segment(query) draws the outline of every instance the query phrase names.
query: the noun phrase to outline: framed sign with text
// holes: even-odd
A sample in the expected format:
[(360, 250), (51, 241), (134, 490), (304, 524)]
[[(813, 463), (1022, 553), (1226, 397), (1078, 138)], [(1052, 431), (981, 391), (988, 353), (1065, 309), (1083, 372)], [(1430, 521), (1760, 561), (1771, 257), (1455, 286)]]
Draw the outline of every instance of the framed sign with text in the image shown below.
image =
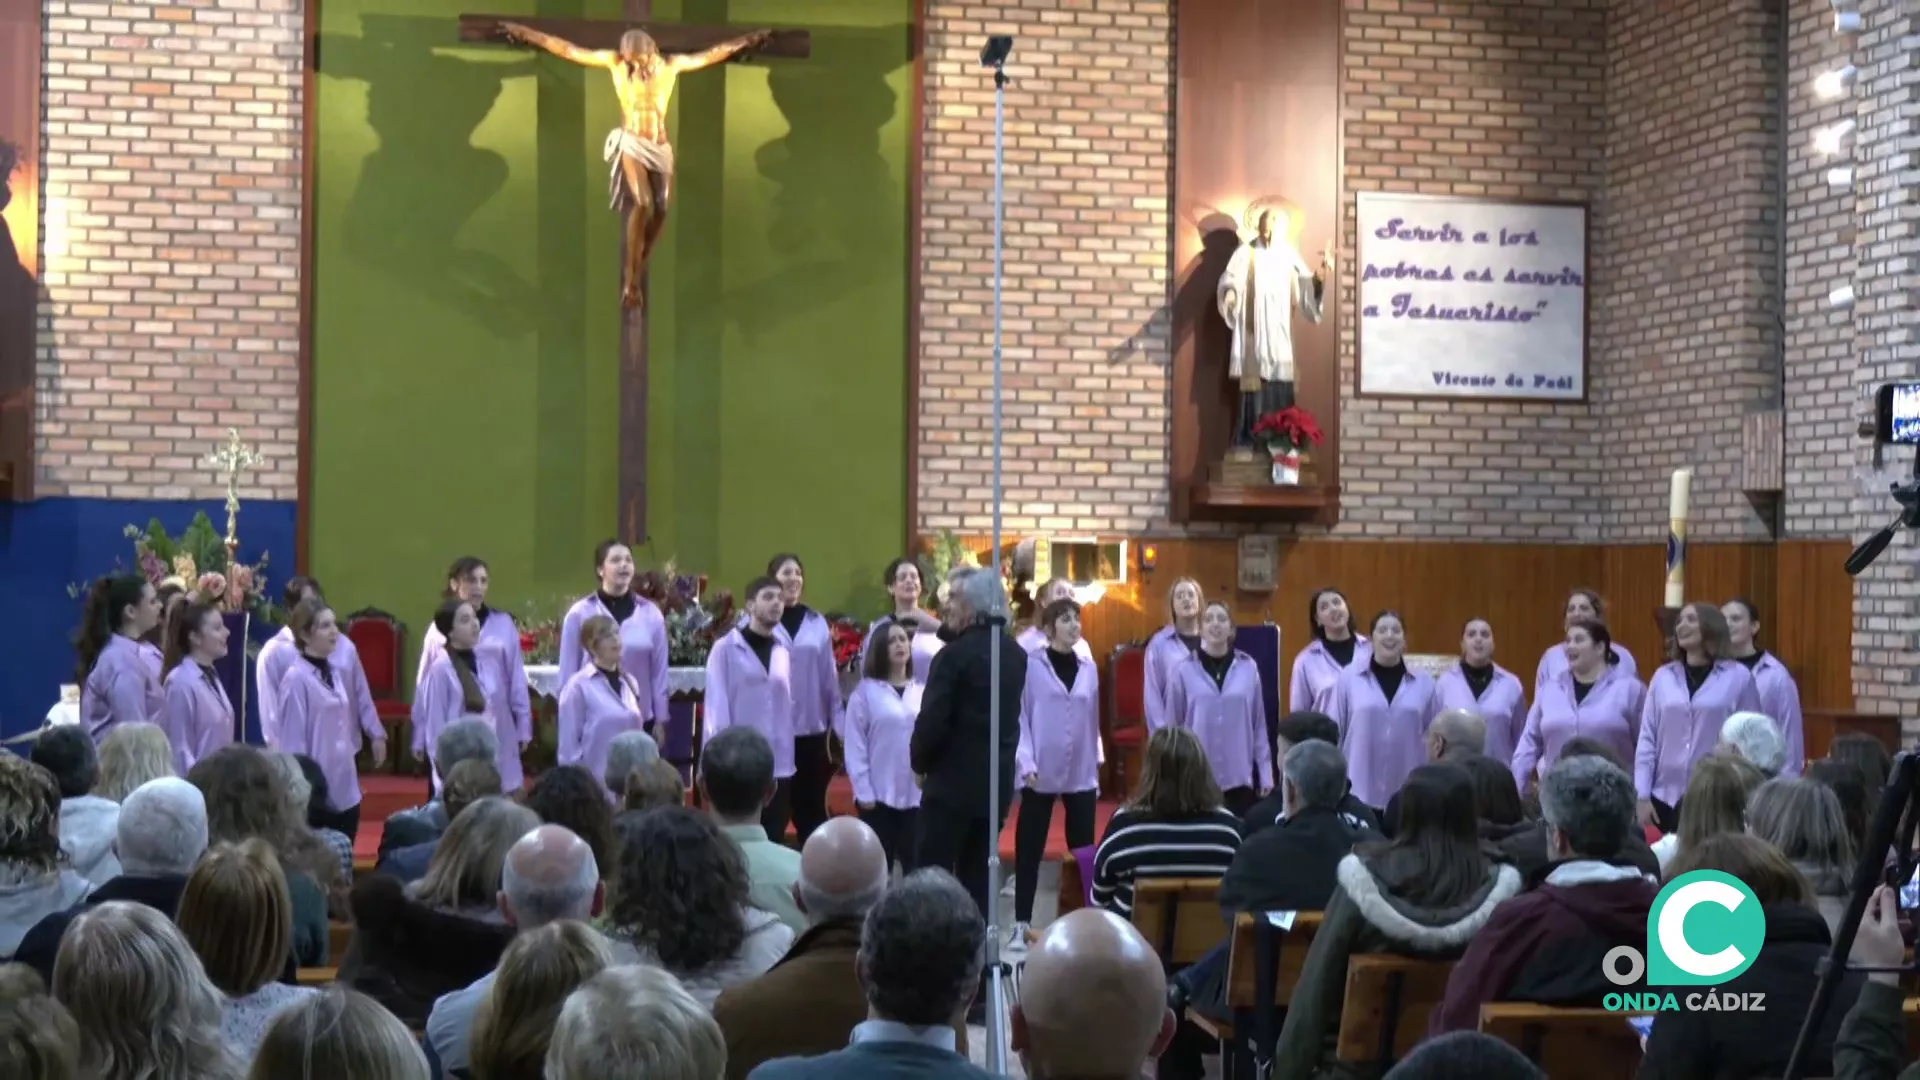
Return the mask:
[(1585, 205), (1386, 193), (1362, 193), (1357, 196), (1356, 308), (1359, 394), (1372, 396), (1563, 402), (1585, 401), (1587, 391), (1588, 267), (1588, 209)]

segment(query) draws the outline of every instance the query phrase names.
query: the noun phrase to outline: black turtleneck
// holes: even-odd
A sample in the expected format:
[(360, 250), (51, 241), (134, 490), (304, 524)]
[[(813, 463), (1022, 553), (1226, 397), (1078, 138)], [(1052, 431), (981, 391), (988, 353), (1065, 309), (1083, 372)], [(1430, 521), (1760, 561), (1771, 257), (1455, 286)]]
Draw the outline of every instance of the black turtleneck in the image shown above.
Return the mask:
[(1697, 694), (1713, 671), (1714, 663), (1710, 660), (1707, 664), (1699, 666), (1688, 663), (1683, 663), (1688, 691), (1690, 697)]
[(1378, 683), (1387, 702), (1392, 702), (1407, 673), (1404, 661), (1397, 662), (1391, 666), (1383, 666), (1376, 659), (1369, 664), (1373, 675)]
[(632, 616), (637, 604), (636, 598), (630, 590), (617, 596), (609, 594), (601, 589), (597, 594), (601, 604), (617, 623), (623, 623)]
[(1576, 705), (1582, 704), (1594, 686), (1595, 682), (1582, 682), (1576, 675), (1573, 679), (1573, 694)]
[(785, 608), (781, 620), (781, 625), (786, 631), (790, 639), (797, 637), (804, 620), (810, 612), (809, 608), (803, 604), (796, 603)]
[(765, 669), (770, 670), (772, 652), (775, 642), (770, 635), (758, 633), (749, 623), (739, 628), (742, 637), (750, 647)]
[(203, 677), (209, 686), (217, 687), (219, 684), (216, 672), (212, 665), (208, 664), (198, 664), (199, 669)]
[(493, 610), (483, 604), (472, 609), (479, 624), (483, 628), (493, 612)]
[(621, 698), (624, 687), (621, 671), (617, 668), (610, 670), (596, 666), (596, 669), (611, 687), (616, 698)]
[(1322, 638), (1323, 646), (1339, 665), (1344, 668), (1352, 663), (1356, 646), (1356, 638), (1350, 636), (1344, 640), (1338, 641)]
[(1194, 651), (1200, 648), (1201, 640), (1199, 634), (1187, 634), (1181, 633), (1176, 630), (1176, 637), (1187, 650)]
[(1494, 674), (1494, 669), (1491, 663), (1477, 668), (1463, 659), (1460, 665), (1463, 675), (1476, 701), (1483, 696), (1490, 685)]
[(1223, 688), (1225, 680), (1235, 658), (1233, 650), (1229, 649), (1224, 655), (1216, 656), (1204, 649), (1199, 649), (1196, 653), (1206, 674), (1214, 681), (1217, 690)]
[(1071, 650), (1062, 653), (1049, 644), (1045, 650), (1050, 664), (1063, 685), (1070, 692), (1073, 688), (1079, 668), (1078, 656)]
[(323, 657), (316, 657), (303, 651), (301, 655), (316, 671), (323, 685), (330, 689), (334, 687), (333, 671), (329, 658)]
[(1754, 670), (1758, 664), (1766, 655), (1763, 650), (1758, 650), (1747, 656), (1734, 658), (1751, 670)]

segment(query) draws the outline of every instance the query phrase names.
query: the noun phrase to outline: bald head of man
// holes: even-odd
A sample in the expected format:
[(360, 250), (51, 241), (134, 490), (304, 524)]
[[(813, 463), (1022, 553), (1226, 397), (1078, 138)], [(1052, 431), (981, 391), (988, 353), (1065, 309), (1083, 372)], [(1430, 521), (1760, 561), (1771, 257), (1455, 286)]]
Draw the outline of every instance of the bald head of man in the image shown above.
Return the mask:
[(1484, 754), (1487, 735), (1486, 720), (1475, 712), (1464, 709), (1448, 709), (1439, 714), (1430, 725), (1426, 740), (1429, 759), (1433, 761), (1449, 761)]
[(871, 827), (856, 817), (840, 815), (815, 828), (803, 846), (799, 877), (792, 890), (796, 903), (814, 925), (834, 920), (861, 920), (884, 892), (889, 880), (889, 867), (883, 845)]
[(1011, 1013), (1011, 1043), (1031, 1078), (1089, 1080), (1139, 1076), (1145, 1063), (1165, 1050), (1175, 1031), (1176, 1019), (1167, 1005), (1166, 981), (1159, 956), (1131, 924), (1110, 912), (1082, 908), (1050, 924), (1027, 954), (1022, 979), (1021, 1000)]
[(503, 865), (499, 907), (507, 922), (522, 932), (562, 920), (583, 920), (598, 916), (604, 908), (605, 890), (592, 849), (583, 839), (565, 827), (548, 824), (532, 829), (510, 848)]

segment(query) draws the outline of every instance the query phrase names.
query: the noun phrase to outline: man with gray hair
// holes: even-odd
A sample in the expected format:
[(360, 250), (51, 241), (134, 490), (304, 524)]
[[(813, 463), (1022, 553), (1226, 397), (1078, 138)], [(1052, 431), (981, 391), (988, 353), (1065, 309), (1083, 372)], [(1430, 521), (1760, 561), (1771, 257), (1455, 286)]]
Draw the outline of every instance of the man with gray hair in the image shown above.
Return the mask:
[[(498, 759), (498, 738), (492, 721), (476, 717), (465, 717), (450, 724), (439, 733), (433, 748), (433, 766), (439, 777), (446, 777), (463, 760), (481, 760), (492, 763)], [(437, 840), (450, 823), (446, 808), (436, 792), (433, 800), (421, 806), (398, 811), (386, 820), (378, 850), (378, 859), (385, 860), (392, 851)]]
[(629, 780), (634, 771), (660, 758), (658, 745), (652, 736), (643, 731), (626, 731), (614, 737), (609, 745), (604, 774), (602, 779), (613, 805), (617, 807), (622, 805)]
[[(502, 868), (502, 885), (497, 903), (504, 921), (521, 933), (564, 920), (587, 920), (598, 916), (604, 908), (605, 891), (591, 847), (572, 831), (556, 825), (543, 825), (527, 833), (509, 849)], [(477, 1010), (493, 985), (496, 973), (490, 973), (463, 989), (446, 994), (435, 1001), (426, 1025), (426, 1043), (445, 1071), (468, 1069), (470, 1034)]]
[(635, 964), (606, 969), (573, 991), (566, 999), (553, 1030), (544, 1064), (545, 1080), (627, 1080), (642, 1077), (664, 1080), (720, 1080), (725, 1070), (725, 1042), (714, 1019), (674, 976), (655, 966)]
[(864, 989), (867, 1019), (855, 1026), (846, 1048), (810, 1057), (790, 1057), (767, 1062), (752, 1071), (753, 1080), (838, 1080), (842, 1077), (885, 1080), (912, 1076), (921, 1080), (984, 1080), (988, 1075), (960, 1054), (956, 1032), (978, 988), (986, 944), (986, 926), (972, 897), (949, 875), (935, 868), (916, 872), (881, 897), (864, 919), (856, 963), (859, 985)]
[(1787, 745), (1779, 727), (1772, 718), (1758, 712), (1742, 711), (1729, 716), (1722, 726), (1717, 752), (1743, 757), (1771, 780), (1780, 775), (1787, 759)]
[(60, 942), (69, 923), (80, 914), (104, 902), (119, 900), (143, 904), (173, 918), (190, 872), (208, 846), (208, 823), (204, 798), (200, 790), (184, 780), (170, 777), (151, 780), (132, 791), (121, 803), (113, 846), (121, 872), (94, 890), (81, 905), (44, 917), (22, 940), (14, 960), (34, 967), (49, 983)]
[(1452, 971), (1443, 1003), (1431, 1015), (1429, 1034), (1477, 1030), (1482, 1003), (1516, 1001), (1572, 1007), (1597, 1007), (1605, 994), (1621, 989), (1604, 976), (1604, 957), (1617, 946), (1644, 947), (1649, 913), (1660, 887), (1658, 882), (1622, 859), (1629, 831), (1634, 829), (1637, 800), (1633, 779), (1618, 767), (1594, 755), (1564, 758), (1541, 780), (1540, 803), (1547, 830), (1550, 860), (1544, 876), (1537, 875), (1531, 889), (1500, 904)]

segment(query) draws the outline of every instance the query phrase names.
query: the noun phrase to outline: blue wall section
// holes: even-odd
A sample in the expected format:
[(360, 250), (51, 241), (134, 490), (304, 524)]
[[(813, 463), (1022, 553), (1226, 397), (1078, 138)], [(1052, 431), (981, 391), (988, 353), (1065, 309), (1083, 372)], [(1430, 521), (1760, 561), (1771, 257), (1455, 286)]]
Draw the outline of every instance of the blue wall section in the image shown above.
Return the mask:
[[(81, 603), (68, 595), (68, 585), (86, 582), (120, 564), (132, 566), (134, 550), (124, 535), (126, 525), (144, 526), (155, 517), (174, 535), (185, 528), (196, 512), (205, 511), (218, 529), (225, 525), (224, 501), (154, 501), (52, 498), (30, 503), (0, 504), (0, 658), (0, 739), (38, 728), (63, 683), (73, 683), (74, 654), (71, 642)], [(295, 502), (247, 501), (240, 515), (241, 558), (253, 562), (266, 553), (268, 588), (275, 594), (294, 570), (296, 510)]]

